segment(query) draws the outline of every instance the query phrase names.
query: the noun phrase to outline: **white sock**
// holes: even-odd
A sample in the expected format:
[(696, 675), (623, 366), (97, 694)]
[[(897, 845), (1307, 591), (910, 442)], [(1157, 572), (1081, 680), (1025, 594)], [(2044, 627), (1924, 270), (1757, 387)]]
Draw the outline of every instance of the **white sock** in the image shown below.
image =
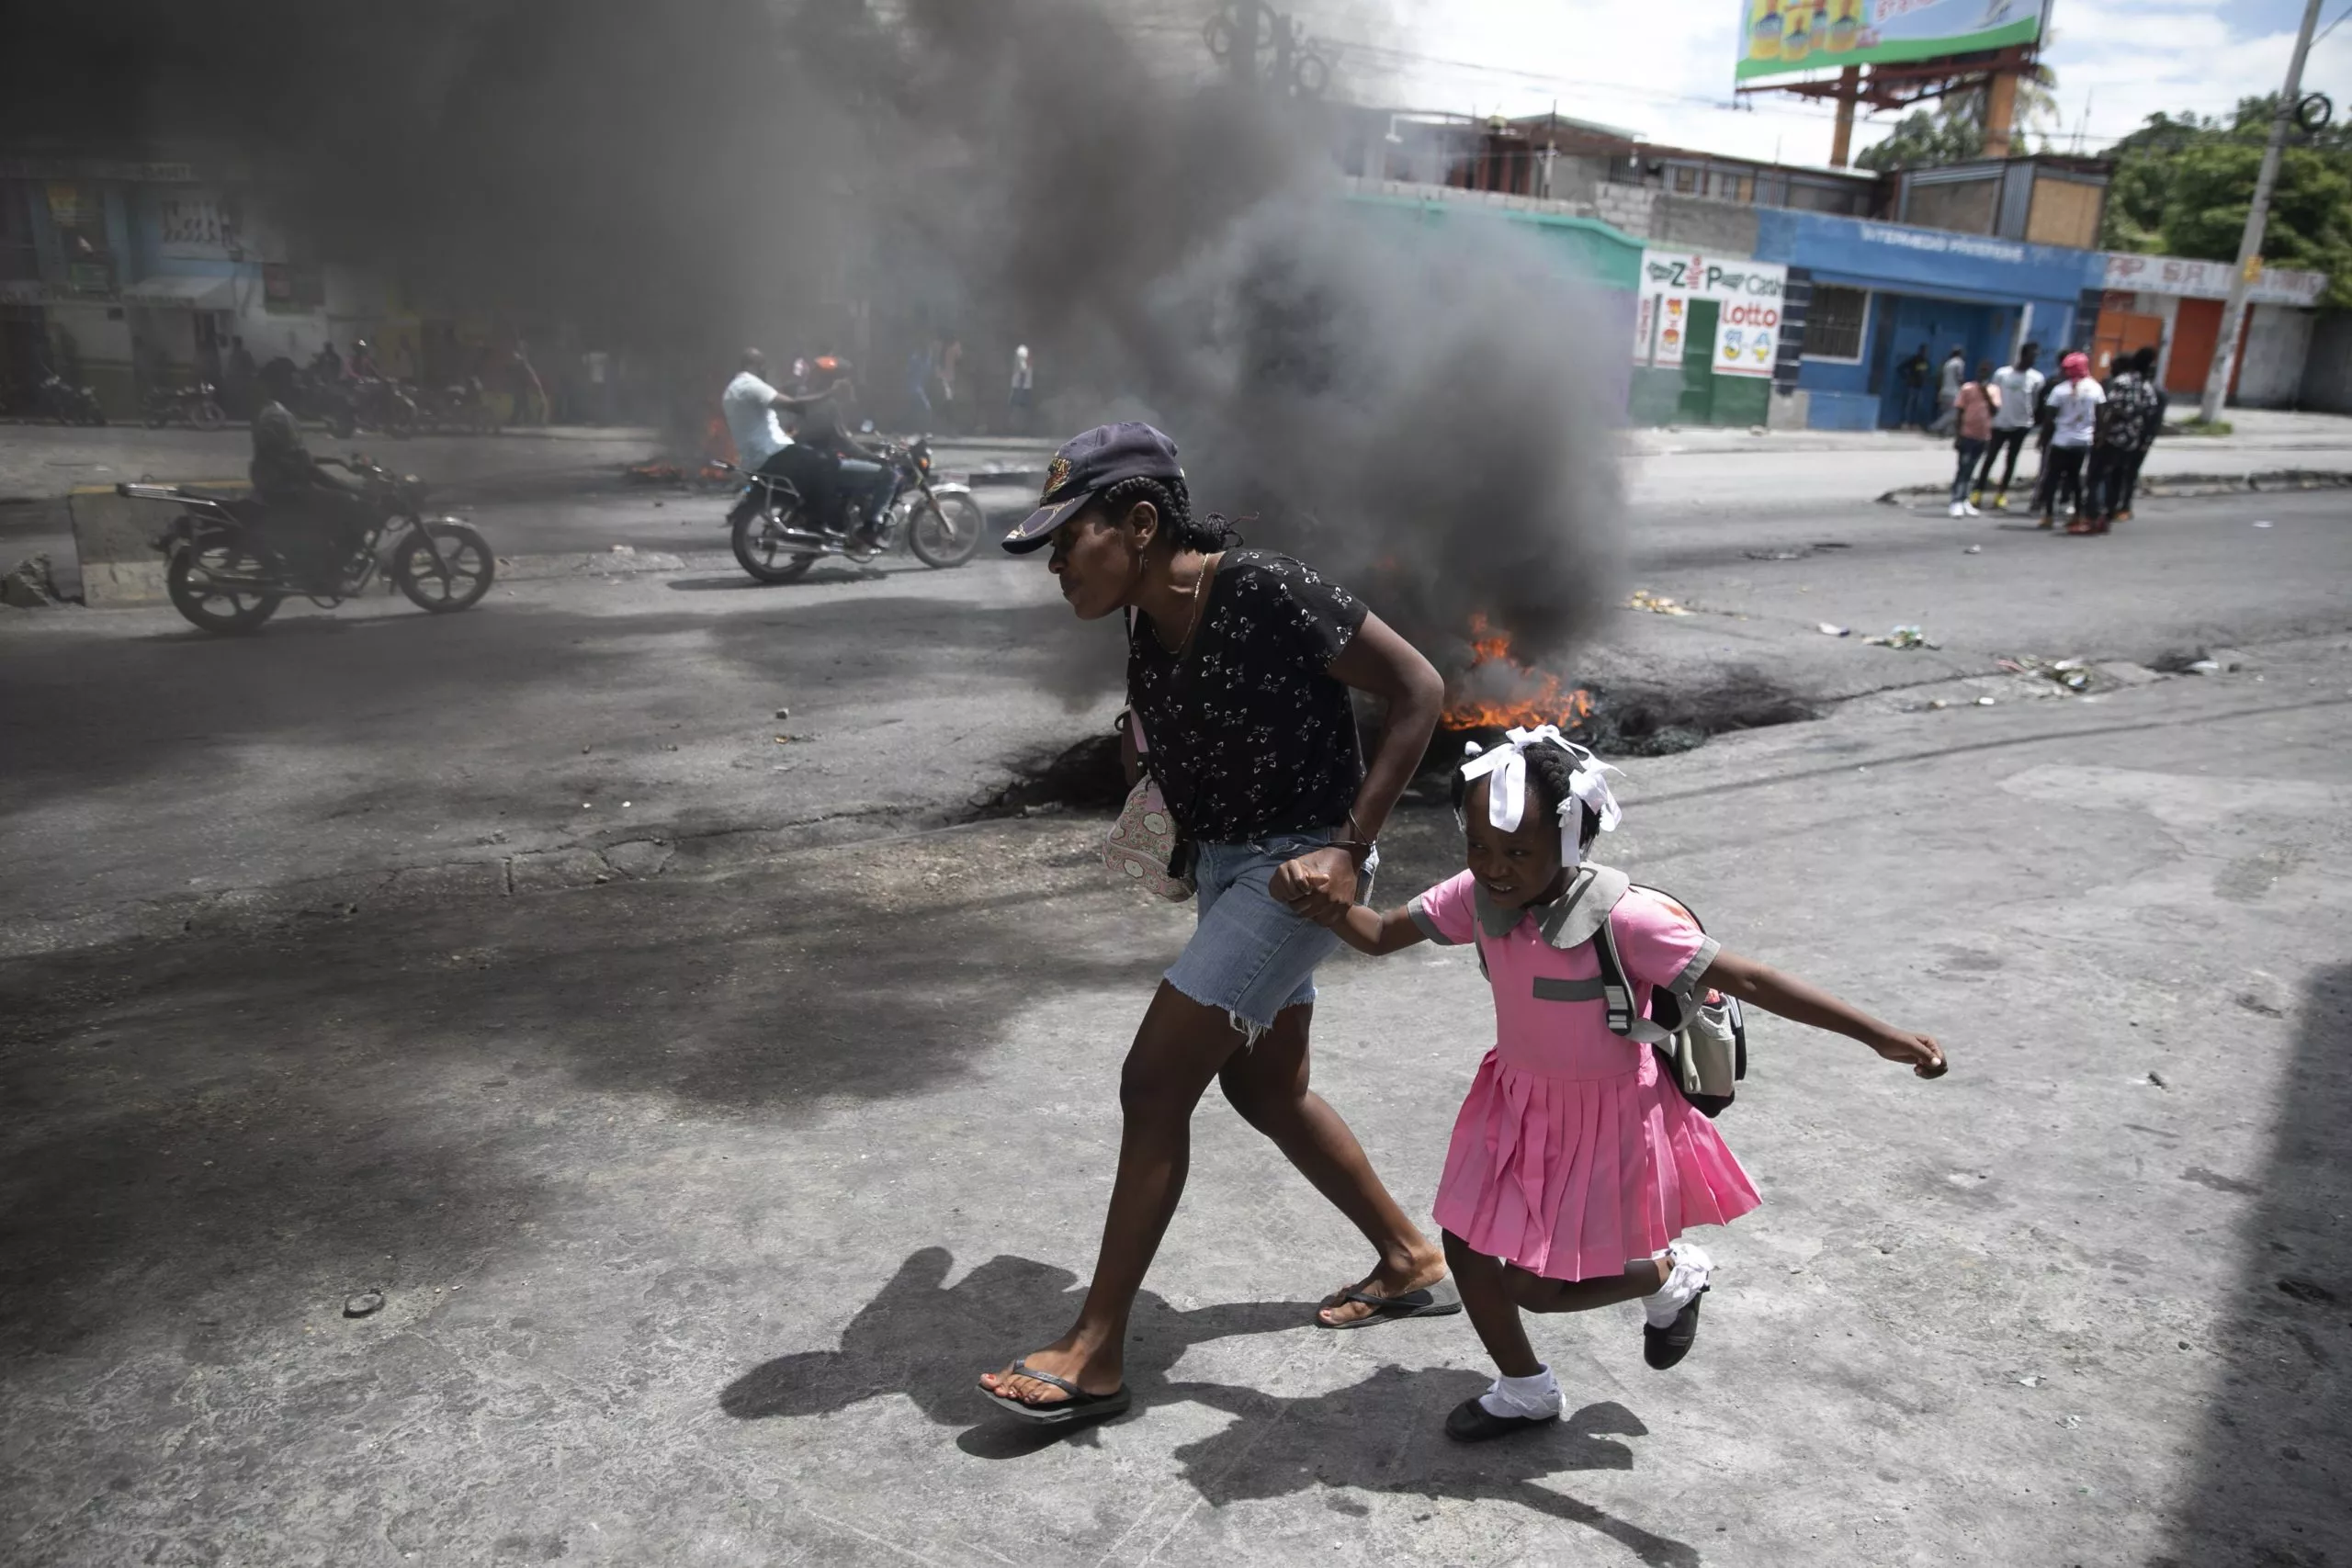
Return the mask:
[(1680, 1312), (1704, 1287), (1713, 1266), (1710, 1257), (1696, 1245), (1678, 1238), (1662, 1256), (1671, 1261), (1671, 1267), (1663, 1288), (1642, 1300), (1648, 1326), (1663, 1329), (1670, 1326)]
[(1536, 1374), (1523, 1378), (1498, 1377), (1488, 1391), (1480, 1396), (1480, 1404), (1490, 1415), (1505, 1417), (1540, 1418), (1559, 1416), (1562, 1406), (1561, 1393), (1552, 1370), (1546, 1365)]

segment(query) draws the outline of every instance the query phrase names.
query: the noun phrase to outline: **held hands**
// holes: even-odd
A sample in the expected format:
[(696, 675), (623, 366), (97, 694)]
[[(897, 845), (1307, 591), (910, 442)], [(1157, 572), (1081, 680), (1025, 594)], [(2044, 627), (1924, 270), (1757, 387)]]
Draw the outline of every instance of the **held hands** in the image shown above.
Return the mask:
[(1271, 879), (1270, 893), (1274, 899), (1299, 915), (1329, 927), (1341, 919), (1354, 903), (1359, 882), (1352, 855), (1344, 849), (1327, 848), (1311, 851), (1279, 866)]
[(1881, 1056), (1890, 1061), (1911, 1066), (1915, 1075), (1923, 1079), (1932, 1079), (1945, 1075), (1948, 1066), (1940, 1047), (1929, 1035), (1887, 1027), (1864, 1041)]

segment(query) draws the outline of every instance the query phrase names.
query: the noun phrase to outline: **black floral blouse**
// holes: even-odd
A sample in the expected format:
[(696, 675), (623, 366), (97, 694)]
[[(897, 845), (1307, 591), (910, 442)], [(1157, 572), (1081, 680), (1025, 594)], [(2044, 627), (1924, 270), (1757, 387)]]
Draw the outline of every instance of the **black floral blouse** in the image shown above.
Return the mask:
[(1363, 776), (1363, 762), (1348, 688), (1327, 672), (1369, 614), (1362, 601), (1297, 560), (1270, 550), (1227, 550), (1215, 573), (1193, 641), (1180, 659), (1163, 648), (1148, 622), (1138, 618), (1131, 633), (1127, 676), (1128, 699), (1145, 731), (1150, 770), (1177, 819), (1195, 842), (1239, 842), (1344, 824)]

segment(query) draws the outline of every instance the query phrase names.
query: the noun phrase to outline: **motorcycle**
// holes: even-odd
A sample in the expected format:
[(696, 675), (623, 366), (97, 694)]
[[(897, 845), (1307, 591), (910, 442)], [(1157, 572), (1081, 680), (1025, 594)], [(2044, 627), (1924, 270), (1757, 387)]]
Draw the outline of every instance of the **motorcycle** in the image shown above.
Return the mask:
[(168, 424), (186, 423), (202, 431), (219, 430), (226, 423), (226, 414), (216, 398), (216, 387), (207, 382), (192, 386), (149, 392), (143, 417), (148, 428), (161, 428)]
[(479, 378), (469, 378), (465, 382), (440, 388), (415, 388), (413, 395), (424, 425), (441, 433), (485, 434), (496, 431), (498, 421)]
[(91, 388), (68, 384), (60, 375), (51, 373), (40, 384), (36, 393), (41, 414), (63, 424), (95, 426), (106, 426), (108, 419)]
[(120, 483), (116, 493), (132, 499), (168, 502), (181, 509), (153, 546), (167, 558), (166, 588), (175, 608), (196, 627), (219, 634), (251, 632), (267, 621), (288, 597), (306, 597), (328, 609), (366, 591), (379, 573), (416, 605), (435, 614), (455, 613), (478, 604), (493, 583), (496, 559), (482, 535), (456, 518), (424, 516), (424, 485), (413, 476), (398, 476), (355, 455), (345, 466), (367, 480), (372, 519), (339, 561), (326, 562), (303, 547), (318, 545), (325, 524), (298, 510), (274, 509), (257, 499), (230, 499), (176, 487)]
[(350, 387), (353, 412), (358, 425), (381, 432), (396, 439), (405, 439), (414, 434), (419, 423), (418, 404), (399, 383), (387, 378), (370, 376), (356, 378)]
[(800, 578), (823, 556), (838, 556), (863, 564), (895, 547), (902, 540), (914, 558), (937, 570), (967, 563), (978, 548), (987, 520), (967, 484), (932, 480), (933, 457), (927, 436), (908, 446), (885, 445), (884, 455), (895, 475), (895, 490), (877, 524), (870, 529), (842, 527), (851, 499), (845, 492), (835, 500), (831, 516), (820, 518), (788, 477), (764, 475), (725, 463), (717, 465), (746, 480), (736, 499), (756, 493), (759, 503), (731, 526), (731, 542), (736, 559), (753, 579), (765, 583), (783, 583)]

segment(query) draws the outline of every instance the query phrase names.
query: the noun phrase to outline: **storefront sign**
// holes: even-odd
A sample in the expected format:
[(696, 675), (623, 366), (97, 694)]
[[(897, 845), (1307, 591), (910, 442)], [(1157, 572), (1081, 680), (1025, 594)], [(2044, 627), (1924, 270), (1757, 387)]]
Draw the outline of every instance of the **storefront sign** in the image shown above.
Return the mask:
[(161, 255), (172, 259), (234, 259), (239, 243), (235, 224), (224, 202), (216, 194), (199, 189), (159, 195), (156, 205)]
[[(2105, 256), (2104, 288), (2110, 290), (2209, 299), (2227, 298), (2233, 270), (2230, 263), (2109, 252)], [(2246, 297), (2253, 301), (2313, 308), (2327, 288), (2327, 274), (2265, 268), (2252, 277)]]
[(2030, 300), (2075, 302), (2086, 288), (2098, 288), (2105, 262), (2101, 253), (1784, 209), (1759, 210), (1758, 253), (1813, 271), (1817, 278), (1850, 287), (2000, 303)]
[(1714, 373), (1770, 378), (1776, 355), (1788, 269), (1780, 264), (1651, 249), (1643, 252), (1636, 317), (1635, 365), (1666, 368), (1679, 367), (1687, 350), (1692, 301), (1715, 300), (1719, 306), (1710, 357)]

